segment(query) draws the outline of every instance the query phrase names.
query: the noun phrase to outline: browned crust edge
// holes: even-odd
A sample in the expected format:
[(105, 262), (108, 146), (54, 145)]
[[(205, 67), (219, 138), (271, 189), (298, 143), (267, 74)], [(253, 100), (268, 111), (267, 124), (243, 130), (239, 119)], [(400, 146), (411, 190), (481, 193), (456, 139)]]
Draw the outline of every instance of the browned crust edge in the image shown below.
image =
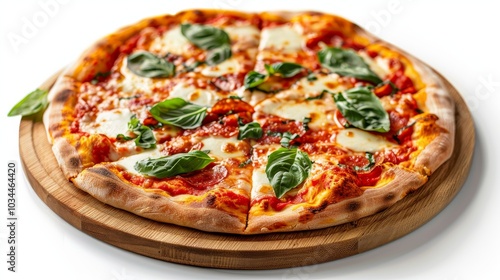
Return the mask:
[(77, 187), (88, 193), (98, 200), (112, 206), (152, 220), (184, 226), (210, 232), (216, 232), (242, 234), (246, 225), (236, 217), (222, 211), (215, 209), (198, 207), (187, 204), (181, 204), (174, 201), (165, 196), (154, 193), (149, 193), (138, 187), (133, 186), (123, 181), (105, 166), (96, 166), (84, 170), (77, 177), (72, 180)]
[(374, 214), (386, 209), (405, 197), (409, 193), (419, 188), (427, 181), (427, 177), (415, 172), (408, 171), (396, 166), (388, 170), (388, 174), (394, 174), (394, 179), (384, 186), (366, 190), (361, 196), (345, 200), (338, 203), (327, 205), (325, 209), (319, 212), (312, 213), (312, 218), (303, 223), (299, 222), (302, 211), (311, 211), (304, 207), (296, 208), (290, 206), (283, 211), (269, 216), (255, 216), (249, 215), (248, 226), (245, 232), (247, 234), (257, 234), (273, 232), (282, 232), (307, 230), (324, 228), (351, 222)]

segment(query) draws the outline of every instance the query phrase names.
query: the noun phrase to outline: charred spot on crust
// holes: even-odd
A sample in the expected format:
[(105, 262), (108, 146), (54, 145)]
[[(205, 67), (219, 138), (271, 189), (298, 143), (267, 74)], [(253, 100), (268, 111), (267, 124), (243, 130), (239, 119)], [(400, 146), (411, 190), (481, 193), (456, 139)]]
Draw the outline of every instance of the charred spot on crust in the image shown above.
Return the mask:
[(80, 159), (77, 157), (73, 157), (69, 158), (68, 162), (67, 162), (70, 167), (73, 168), (78, 168), (80, 165)]
[(384, 198), (384, 201), (389, 202), (393, 200), (395, 196), (394, 193), (390, 192), (392, 193), (388, 193)]
[(308, 211), (302, 211), (300, 214), (299, 218), (299, 222), (301, 223), (305, 223), (313, 219), (314, 215), (314, 214)]
[(361, 204), (359, 202), (355, 201), (351, 202), (347, 205), (347, 210), (351, 212), (353, 212), (357, 210), (361, 207)]
[(67, 101), (70, 95), (71, 96), (73, 93), (74, 92), (70, 89), (65, 89), (61, 91), (56, 95), (54, 99), (54, 102), (61, 103), (63, 103)]
[(316, 214), (322, 211), (326, 208), (328, 204), (327, 201), (323, 201), (318, 207), (312, 207), (308, 209), (312, 214)]
[(155, 200), (159, 199), (160, 197), (161, 199), (161, 196), (157, 194), (151, 194), (150, 197), (151, 198)]
[(107, 177), (111, 177), (112, 175), (112, 173), (108, 170), (104, 168), (93, 168), (88, 170), (90, 172), (91, 172)]
[(213, 207), (215, 205), (216, 197), (215, 195), (211, 194), (210, 193), (207, 197), (206, 201), (206, 205), (210, 207)]

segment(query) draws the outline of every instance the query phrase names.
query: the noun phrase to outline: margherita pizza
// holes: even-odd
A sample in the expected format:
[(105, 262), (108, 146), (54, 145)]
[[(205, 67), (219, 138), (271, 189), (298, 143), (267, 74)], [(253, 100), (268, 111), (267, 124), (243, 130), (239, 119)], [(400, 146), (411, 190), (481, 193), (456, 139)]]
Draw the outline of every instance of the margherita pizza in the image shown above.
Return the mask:
[(49, 106), (43, 118), (55, 156), (65, 176), (76, 186), (102, 202), (149, 219), (212, 232), (250, 234), (317, 229), (354, 221), (387, 208), (424, 184), (432, 173), (451, 156), (454, 142), (454, 104), (434, 72), (420, 62), (391, 45), (377, 39), (354, 24), (340, 17), (314, 12), (287, 13), (281, 12), (248, 13), (213, 10), (194, 10), (147, 19), (118, 31), (97, 42), (61, 75), (49, 94)]

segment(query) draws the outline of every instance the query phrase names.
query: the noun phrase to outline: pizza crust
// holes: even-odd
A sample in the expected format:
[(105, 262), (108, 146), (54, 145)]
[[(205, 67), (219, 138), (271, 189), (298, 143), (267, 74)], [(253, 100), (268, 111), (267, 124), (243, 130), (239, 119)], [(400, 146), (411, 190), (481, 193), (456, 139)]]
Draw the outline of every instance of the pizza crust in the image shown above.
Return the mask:
[[(361, 196), (349, 199), (333, 204), (328, 205), (321, 210), (309, 208), (307, 205), (302, 205), (298, 208), (292, 204), (284, 210), (270, 215), (263, 215), (255, 216), (250, 213), (247, 228), (244, 234), (259, 234), (273, 232), (281, 232), (307, 230), (324, 228), (358, 220), (358, 219), (372, 215), (386, 209), (405, 197), (409, 193), (414, 191), (423, 185), (427, 181), (427, 177), (415, 172), (409, 171), (396, 166), (388, 170), (385, 175), (394, 176), (390, 182), (383, 186), (367, 189)], [(307, 216), (306, 220), (303, 216)]]
[(236, 233), (241, 234), (246, 226), (238, 218), (227, 213), (216, 209), (177, 203), (163, 195), (147, 192), (141, 188), (129, 184), (123, 181), (104, 165), (87, 168), (72, 180), (77, 187), (88, 193), (98, 200), (111, 206), (131, 212), (135, 214), (152, 220), (194, 228), (205, 231), (214, 232)]

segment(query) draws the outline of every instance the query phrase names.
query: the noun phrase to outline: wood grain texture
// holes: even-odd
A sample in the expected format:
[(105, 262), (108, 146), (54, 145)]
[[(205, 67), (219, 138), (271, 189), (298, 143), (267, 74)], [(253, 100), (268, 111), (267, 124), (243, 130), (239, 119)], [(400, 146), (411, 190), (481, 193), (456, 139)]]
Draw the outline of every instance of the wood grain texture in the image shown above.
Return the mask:
[[(362, 219), (356, 222), (324, 229), (300, 232), (245, 236), (202, 232), (197, 230), (151, 221), (104, 204), (78, 189), (65, 179), (52, 153), (51, 146), (47, 140), (43, 123), (40, 116), (23, 117), (20, 127), (20, 148), (21, 158), (26, 175), (32, 187), (43, 202), (49, 206), (53, 211), (73, 226), (90, 235), (115, 246), (140, 254), (165, 261), (206, 267), (244, 269), (270, 269), (309, 265), (335, 260), (363, 252), (390, 242), (411, 232), (427, 222), (447, 206), (460, 189), (468, 175), (472, 159), (475, 141), (473, 120), (465, 103), (457, 91), (450, 83), (440, 76), (456, 103), (456, 139), (453, 156), (431, 176), (430, 180), (421, 188), (383, 212)], [(40, 87), (47, 89), (51, 87), (57, 75), (54, 75)]]

